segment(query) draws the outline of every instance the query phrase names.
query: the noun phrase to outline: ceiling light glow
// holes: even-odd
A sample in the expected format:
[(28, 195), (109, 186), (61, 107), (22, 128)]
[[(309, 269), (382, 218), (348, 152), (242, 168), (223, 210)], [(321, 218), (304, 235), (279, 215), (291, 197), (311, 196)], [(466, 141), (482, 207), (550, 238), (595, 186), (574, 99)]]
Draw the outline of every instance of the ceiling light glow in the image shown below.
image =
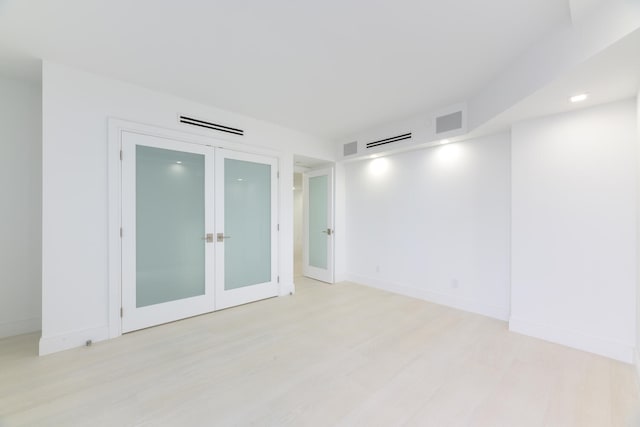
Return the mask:
[(576, 103), (584, 101), (588, 98), (588, 94), (586, 93), (581, 93), (583, 94), (578, 94), (570, 97), (570, 102), (575, 103)]
[(448, 139), (442, 139), (440, 142), (440, 144), (447, 144), (451, 141)]

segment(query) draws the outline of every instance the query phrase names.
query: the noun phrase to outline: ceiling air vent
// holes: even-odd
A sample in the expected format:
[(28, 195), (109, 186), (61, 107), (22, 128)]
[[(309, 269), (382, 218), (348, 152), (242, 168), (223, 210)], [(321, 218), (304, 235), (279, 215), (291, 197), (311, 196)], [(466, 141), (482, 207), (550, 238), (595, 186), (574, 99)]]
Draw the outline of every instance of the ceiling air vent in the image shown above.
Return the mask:
[(460, 129), (462, 128), (463, 124), (463, 115), (462, 111), (458, 111), (453, 113), (444, 115), (442, 116), (436, 117), (436, 134), (438, 134)]
[(366, 144), (366, 148), (368, 149), (373, 148), (380, 146), (398, 142), (404, 140), (411, 139), (413, 133), (409, 132), (404, 134), (372, 142)]
[(344, 144), (343, 147), (343, 155), (346, 156), (357, 154), (358, 148), (357, 140), (353, 142)]
[(244, 132), (243, 130), (222, 125), (185, 116), (179, 115), (179, 122), (181, 123), (199, 127), (233, 134), (243, 136)]

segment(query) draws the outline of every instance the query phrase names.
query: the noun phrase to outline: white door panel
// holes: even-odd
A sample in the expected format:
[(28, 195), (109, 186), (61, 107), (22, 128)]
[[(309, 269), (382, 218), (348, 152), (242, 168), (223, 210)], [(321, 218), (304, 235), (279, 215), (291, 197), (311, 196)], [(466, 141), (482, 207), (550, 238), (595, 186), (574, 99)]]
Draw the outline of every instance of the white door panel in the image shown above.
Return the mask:
[(239, 152), (223, 149), (216, 149), (216, 292), (216, 310), (275, 296), (278, 294), (277, 253), (278, 224), (277, 217), (277, 158)]
[(214, 243), (205, 240), (206, 233), (213, 233), (214, 198), (213, 193), (213, 149), (205, 146), (130, 132), (122, 132), (122, 306), (123, 310), (122, 331), (127, 332), (207, 312), (214, 310), (213, 267)]
[(304, 174), (304, 235), (303, 258), (303, 275), (329, 283), (334, 283), (334, 254), (333, 199), (333, 168), (310, 171)]

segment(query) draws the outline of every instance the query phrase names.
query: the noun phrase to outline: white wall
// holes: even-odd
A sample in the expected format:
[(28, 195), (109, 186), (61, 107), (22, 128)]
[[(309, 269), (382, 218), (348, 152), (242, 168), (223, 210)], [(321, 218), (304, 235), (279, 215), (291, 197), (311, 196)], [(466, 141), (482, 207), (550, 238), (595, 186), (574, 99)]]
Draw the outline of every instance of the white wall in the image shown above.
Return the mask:
[(345, 166), (345, 162), (338, 162), (334, 165), (335, 177), (334, 185), (335, 189), (334, 198), (335, 199), (334, 210), (334, 278), (335, 282), (339, 282), (347, 280), (347, 267), (348, 263), (347, 242), (346, 209), (346, 187)]
[(41, 160), (42, 153), (41, 142), (41, 91), (39, 86), (11, 79), (0, 78), (0, 157), (4, 162), (0, 170), (0, 198), (2, 205), (0, 216), (0, 338), (18, 334), (40, 330), (41, 320)]
[(347, 278), (353, 281), (503, 319), (509, 318), (509, 134), (503, 134), (465, 142), (407, 152), (371, 160), (346, 163), (346, 238)]
[[(282, 127), (128, 84), (46, 62), (43, 66), (43, 281), (43, 334), (40, 344), (41, 354), (81, 345), (88, 339), (99, 341), (109, 337), (108, 327), (107, 152), (107, 118), (114, 117), (184, 131), (177, 121), (177, 113), (190, 114), (244, 129), (246, 134), (237, 148), (253, 146), (274, 149), (280, 153), (280, 267), (281, 293), (288, 293), (293, 286), (293, 153), (333, 161), (334, 155), (331, 145), (322, 140)], [(212, 135), (208, 130), (186, 130), (201, 135)]]
[(636, 213), (638, 222), (637, 222), (636, 271), (637, 276), (636, 279), (637, 284), (636, 289), (636, 296), (637, 300), (636, 305), (636, 348), (635, 359), (636, 367), (639, 378), (640, 378), (640, 91), (639, 91), (636, 98), (637, 130), (637, 161), (636, 165), (637, 175), (637, 198), (636, 203), (637, 209)]
[(636, 235), (636, 162), (637, 138), (635, 101), (629, 100), (533, 120), (513, 125), (512, 132), (512, 279), (510, 329), (527, 334), (628, 362), (632, 360), (635, 337)]

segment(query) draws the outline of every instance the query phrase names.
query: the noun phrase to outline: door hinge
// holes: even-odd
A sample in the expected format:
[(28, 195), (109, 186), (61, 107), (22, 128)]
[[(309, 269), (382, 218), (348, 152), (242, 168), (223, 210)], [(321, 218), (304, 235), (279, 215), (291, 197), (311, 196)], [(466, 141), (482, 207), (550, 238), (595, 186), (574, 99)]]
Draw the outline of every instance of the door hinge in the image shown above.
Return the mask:
[(280, 178), (280, 174), (278, 170), (277, 172), (277, 178), (279, 179)]
[(120, 160), (122, 161), (123, 159), (123, 152), (124, 151), (120, 150), (119, 155)]
[(278, 223), (277, 225), (277, 231), (281, 230), (280, 229), (280, 225)]
[(123, 235), (123, 229), (124, 228), (120, 227), (120, 236), (122, 239)]
[(277, 283), (280, 283), (280, 278), (281, 277), (277, 276)]
[(123, 309), (121, 306), (120, 313), (120, 317), (123, 318)]

